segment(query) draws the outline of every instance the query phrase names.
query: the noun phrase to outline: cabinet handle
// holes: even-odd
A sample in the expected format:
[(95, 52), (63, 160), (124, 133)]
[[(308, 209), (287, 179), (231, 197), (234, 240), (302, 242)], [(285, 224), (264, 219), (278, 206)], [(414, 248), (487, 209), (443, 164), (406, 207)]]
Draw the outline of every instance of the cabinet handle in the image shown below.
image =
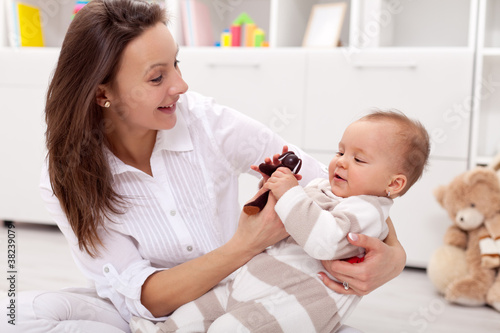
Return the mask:
[(415, 62), (395, 62), (391, 63), (375, 62), (356, 62), (352, 63), (353, 68), (362, 69), (378, 68), (399, 69), (416, 69), (417, 67), (417, 63)]
[(243, 68), (256, 69), (260, 69), (261, 65), (257, 63), (251, 63), (247, 64), (243, 63), (239, 64), (216, 63), (208, 63), (207, 66), (214, 69), (217, 68)]

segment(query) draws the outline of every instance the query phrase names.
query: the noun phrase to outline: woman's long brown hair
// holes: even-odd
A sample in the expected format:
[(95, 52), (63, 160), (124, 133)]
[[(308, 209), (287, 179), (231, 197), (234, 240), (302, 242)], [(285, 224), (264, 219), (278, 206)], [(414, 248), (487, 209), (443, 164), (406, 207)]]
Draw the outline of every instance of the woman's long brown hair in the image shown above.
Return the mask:
[(113, 188), (111, 171), (103, 149), (105, 142), (105, 131), (110, 129), (104, 120), (102, 111), (96, 100), (98, 86), (112, 81), (116, 73), (123, 51), (127, 44), (147, 29), (161, 22), (166, 24), (166, 15), (164, 10), (157, 5), (138, 0), (93, 0), (79, 11), (67, 31), (61, 50), (57, 66), (47, 92), (45, 115), (47, 124), (46, 141), (48, 152), (48, 167), (52, 188), (61, 205), (78, 240), (80, 249), (93, 257), (99, 254), (99, 247), (103, 244), (99, 236), (100, 232), (106, 229), (105, 220), (111, 220), (111, 215), (123, 213), (125, 201)]

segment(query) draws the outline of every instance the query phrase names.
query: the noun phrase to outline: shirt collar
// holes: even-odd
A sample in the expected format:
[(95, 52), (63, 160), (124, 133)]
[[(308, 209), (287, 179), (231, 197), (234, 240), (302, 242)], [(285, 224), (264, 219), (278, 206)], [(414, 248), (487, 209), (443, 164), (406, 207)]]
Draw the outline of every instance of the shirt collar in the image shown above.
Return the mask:
[[(191, 138), (187, 124), (180, 110), (177, 110), (176, 114), (177, 118), (175, 126), (171, 129), (167, 130), (158, 130), (155, 146), (153, 152), (153, 153), (160, 150), (178, 151), (189, 151), (193, 150), (193, 146)], [(177, 107), (181, 106), (178, 103)]]
[[(175, 126), (171, 129), (167, 130), (158, 130), (155, 145), (153, 150), (153, 154), (160, 151), (164, 150), (181, 152), (182, 151), (190, 151), (194, 149), (193, 145), (187, 124), (180, 110), (178, 109), (176, 114), (177, 118)], [(111, 152), (108, 147), (104, 146), (104, 152), (107, 158), (112, 174), (115, 175), (130, 171), (137, 171), (136, 169), (124, 163)]]

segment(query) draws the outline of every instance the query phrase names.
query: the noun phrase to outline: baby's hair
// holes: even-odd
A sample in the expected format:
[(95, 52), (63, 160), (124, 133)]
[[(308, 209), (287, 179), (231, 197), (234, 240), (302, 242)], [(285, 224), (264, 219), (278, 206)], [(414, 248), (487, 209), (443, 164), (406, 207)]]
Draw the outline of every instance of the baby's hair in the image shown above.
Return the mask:
[(421, 177), (428, 162), (430, 151), (430, 141), (428, 133), (424, 126), (419, 121), (408, 118), (405, 114), (398, 110), (375, 110), (363, 117), (359, 120), (380, 121), (389, 121), (395, 123), (399, 129), (396, 133), (392, 133), (398, 137), (396, 144), (401, 155), (398, 159), (401, 171), (407, 178), (407, 184), (400, 194), (400, 196), (406, 193), (411, 186)]

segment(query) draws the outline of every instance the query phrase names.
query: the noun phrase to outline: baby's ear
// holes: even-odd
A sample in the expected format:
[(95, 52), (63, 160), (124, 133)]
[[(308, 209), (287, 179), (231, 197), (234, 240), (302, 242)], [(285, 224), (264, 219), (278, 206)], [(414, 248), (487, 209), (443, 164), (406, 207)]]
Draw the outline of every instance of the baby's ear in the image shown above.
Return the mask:
[(398, 174), (393, 177), (391, 183), (389, 184), (389, 188), (391, 196), (398, 195), (406, 186), (407, 182), (407, 178), (406, 176), (402, 174)]

